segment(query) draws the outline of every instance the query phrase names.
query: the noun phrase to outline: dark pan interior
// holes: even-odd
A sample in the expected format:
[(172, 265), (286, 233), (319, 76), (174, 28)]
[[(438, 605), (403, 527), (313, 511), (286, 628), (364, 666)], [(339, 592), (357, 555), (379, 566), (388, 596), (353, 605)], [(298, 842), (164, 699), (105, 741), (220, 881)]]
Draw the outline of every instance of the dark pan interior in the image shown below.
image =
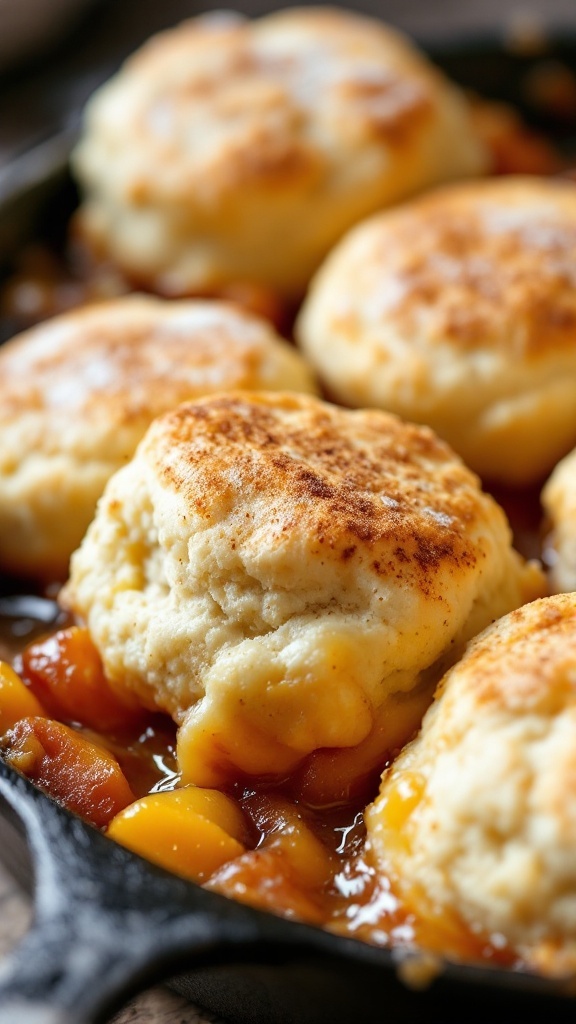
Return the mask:
[[(418, 991), (399, 980), (393, 954), (242, 907), (254, 928), (255, 939), (243, 950), (230, 944), (218, 945), (218, 930), (226, 900), (179, 881), (178, 893), (202, 894), (202, 912), (213, 919), (216, 936), (212, 954), (200, 958), (199, 965), (172, 979), (174, 989), (235, 1024), (420, 1024), (445, 1024), (480, 1021), (505, 1022), (524, 1014), (540, 1020), (546, 1015), (558, 1023), (576, 1020), (576, 1003), (553, 984), (519, 974), (447, 965), (429, 985)], [(529, 86), (536, 68), (552, 62), (576, 74), (576, 37), (553, 40), (537, 52), (514, 52), (491, 38), (433, 47), (431, 54), (453, 79), (485, 96), (513, 103), (531, 124), (557, 142), (569, 156), (576, 153), (576, 122), (536, 103)], [(0, 194), (0, 264), (3, 276), (10, 273), (16, 249), (30, 238), (45, 240), (57, 248), (64, 245), (66, 220), (78, 200), (66, 166), (74, 131), (61, 131), (22, 158), (11, 176), (6, 174)], [(25, 884), (31, 879), (22, 850), (22, 830), (12, 810), (3, 828), (0, 856)], [(80, 825), (73, 830), (80, 839), (75, 864), (79, 873), (83, 870), (82, 848), (92, 847), (92, 861), (105, 879), (109, 871), (110, 844), (95, 832)], [(5, 318), (0, 321), (0, 339), (7, 339), (15, 326)], [(16, 585), (12, 581), (0, 581), (0, 593), (10, 593)], [(143, 890), (148, 883), (147, 866), (139, 865)], [(153, 980), (157, 966), (151, 958), (149, 980)], [(36, 873), (43, 869), (35, 860)]]

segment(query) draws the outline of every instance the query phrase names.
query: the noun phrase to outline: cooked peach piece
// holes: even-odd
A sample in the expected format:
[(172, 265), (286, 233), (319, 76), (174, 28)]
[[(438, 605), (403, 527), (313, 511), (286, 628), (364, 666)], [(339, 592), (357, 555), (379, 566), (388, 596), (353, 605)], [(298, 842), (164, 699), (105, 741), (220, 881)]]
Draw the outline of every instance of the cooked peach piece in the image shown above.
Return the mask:
[(377, 716), (374, 726), (364, 741), (356, 746), (340, 749), (321, 749), (312, 753), (298, 772), (294, 774), (290, 784), (290, 792), (309, 805), (318, 807), (370, 799), (370, 794), (378, 783), (383, 767), (408, 740), (413, 732), (414, 710), (420, 700), (422, 716), (429, 702), (427, 690), (422, 688), (419, 695), (414, 693), (412, 701), (407, 701), (400, 693), (393, 705), (393, 715)]
[(100, 657), (91, 639), (87, 629), (75, 626), (60, 630), (46, 639), (31, 643), (23, 652), (21, 669), (23, 677), (38, 698), (56, 718), (78, 723), (103, 732), (131, 724), (144, 713), (129, 696), (123, 698), (112, 689), (104, 673)]
[(20, 719), (32, 716), (44, 716), (45, 713), (40, 703), (14, 670), (8, 663), (0, 661), (0, 734), (4, 733), (15, 725)]
[(106, 826), (113, 816), (134, 800), (134, 796), (115, 757), (105, 749), (84, 738), (76, 731), (58, 722), (42, 717), (28, 717), (20, 720), (3, 738), (3, 754), (6, 761), (64, 806), (98, 827)]
[(334, 873), (334, 864), (330, 851), (313, 832), (305, 817), (296, 805), (278, 796), (261, 794), (246, 801), (246, 805), (256, 825), (265, 835), (262, 847), (276, 850), (288, 867), (289, 872), (295, 876), (303, 887), (317, 890), (330, 881)]
[(216, 869), (243, 853), (245, 848), (240, 840), (246, 837), (246, 828), (241, 810), (232, 800), (219, 791), (198, 789), (194, 787), (184, 787), (172, 791), (152, 793), (134, 802), (114, 818), (107, 829), (108, 836), (137, 853), (167, 869), (198, 882), (207, 880)]
[(317, 925), (324, 923), (326, 913), (321, 894), (332, 881), (336, 868), (333, 855), (314, 833), (305, 816), (296, 806), (279, 796), (258, 794), (247, 799), (246, 808), (256, 826), (264, 836), (257, 849), (249, 851), (215, 872), (208, 884), (209, 888), (252, 905)]
[(326, 922), (326, 909), (320, 893), (303, 889), (300, 879), (291, 870), (279, 848), (264, 846), (256, 850), (251, 850), (226, 864), (216, 871), (206, 884), (207, 889), (255, 907), (293, 919), (320, 926)]

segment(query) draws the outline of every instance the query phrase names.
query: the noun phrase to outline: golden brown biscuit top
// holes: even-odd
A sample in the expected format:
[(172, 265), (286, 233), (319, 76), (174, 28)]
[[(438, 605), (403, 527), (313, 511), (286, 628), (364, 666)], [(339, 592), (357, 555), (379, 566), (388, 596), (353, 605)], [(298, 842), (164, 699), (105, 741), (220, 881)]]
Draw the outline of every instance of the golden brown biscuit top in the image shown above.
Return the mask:
[[(290, 345), (279, 338), (268, 324), (226, 303), (196, 300), (171, 303), (145, 296), (129, 296), (72, 311), (23, 333), (0, 349), (0, 422), (10, 422), (20, 413), (42, 410), (64, 413), (82, 413), (83, 417), (102, 416), (111, 422), (127, 424), (143, 415), (149, 418), (184, 399), (229, 387), (258, 387), (285, 373), (297, 372), (298, 357)], [(307, 373), (303, 368), (301, 386), (306, 387)]]
[(129, 193), (131, 201), (144, 204), (161, 193), (167, 204), (175, 204), (196, 187), (207, 204), (243, 186), (274, 187), (321, 181), (328, 166), (358, 146), (374, 141), (398, 149), (406, 148), (440, 104), (441, 75), (396, 32), (358, 14), (329, 8), (295, 8), (253, 20), (222, 14), (194, 18), (154, 37), (126, 62), (122, 73), (100, 92), (92, 116), (105, 118), (108, 132), (121, 131), (128, 118), (132, 137), (145, 141), (155, 165), (163, 167), (161, 180), (144, 166), (139, 173), (131, 166)]
[(553, 717), (564, 708), (576, 705), (576, 594), (563, 594), (534, 601), (512, 612), (492, 629), (486, 639), (481, 638), (470, 648), (463, 666), (467, 669), (465, 677), (478, 705), (487, 709), (501, 709), (513, 714), (530, 712), (538, 716)]
[(362, 309), (357, 309), (357, 298), (345, 299), (333, 317), (353, 331), (358, 318), (382, 322), (405, 337), (424, 337), (431, 343), (444, 340), (458, 348), (471, 349), (482, 346), (495, 346), (519, 357), (536, 357), (548, 351), (573, 346), (576, 339), (576, 184), (568, 181), (513, 178), (460, 184), (439, 189), (360, 228), (348, 256), (347, 270), (355, 280), (359, 274), (358, 294), (362, 296)]
[(500, 512), (478, 489), (476, 478), (429, 429), (408, 424), (380, 411), (347, 411), (302, 395), (223, 394), (184, 405), (155, 422), (140, 449), (153, 464), (155, 474), (165, 487), (179, 494), (186, 508), (209, 524), (234, 517), (235, 531), (227, 536), (229, 544), (258, 543), (259, 530), (269, 551), (290, 539), (296, 550), (298, 536), (315, 557), (345, 561), (356, 559), (367, 573), (397, 578), (426, 592), (437, 573), (469, 573), (484, 554), (480, 526)]

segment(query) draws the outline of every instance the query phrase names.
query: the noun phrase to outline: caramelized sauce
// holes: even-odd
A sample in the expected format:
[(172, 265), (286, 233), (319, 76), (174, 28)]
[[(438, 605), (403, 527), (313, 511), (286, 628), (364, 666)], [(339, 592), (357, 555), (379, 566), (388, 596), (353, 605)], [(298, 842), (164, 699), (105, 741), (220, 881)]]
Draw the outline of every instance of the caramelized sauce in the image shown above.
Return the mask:
[[(370, 792), (347, 802), (316, 809), (293, 797), (290, 779), (272, 784), (266, 780), (232, 780), (225, 791), (241, 807), (246, 823), (247, 850), (218, 868), (204, 884), (206, 888), (276, 914), (326, 928), (332, 932), (382, 946), (421, 950), (458, 960), (511, 967), (520, 965), (515, 953), (497, 941), (475, 936), (458, 921), (443, 918), (417, 919), (396, 896), (389, 880), (373, 867), (366, 852), (363, 806), (377, 795), (378, 779), (373, 777)], [(80, 736), (114, 754), (135, 799), (176, 788), (179, 778), (175, 754), (176, 726), (164, 714), (138, 713), (132, 723), (102, 731), (71, 720), (66, 721)], [(70, 652), (81, 648), (66, 646), (71, 624), (54, 601), (45, 596), (18, 594), (0, 599), (0, 629), (4, 660), (10, 661), (39, 700), (43, 692), (36, 683), (30, 665), (38, 665), (38, 652), (44, 645), (51, 654), (50, 671), (60, 668), (62, 680), (70, 667)], [(58, 800), (76, 811), (75, 793), (67, 800), (62, 789), (45, 782), (40, 784)], [(531, 534), (530, 547), (537, 547), (537, 537)], [(60, 652), (60, 664), (54, 652)]]

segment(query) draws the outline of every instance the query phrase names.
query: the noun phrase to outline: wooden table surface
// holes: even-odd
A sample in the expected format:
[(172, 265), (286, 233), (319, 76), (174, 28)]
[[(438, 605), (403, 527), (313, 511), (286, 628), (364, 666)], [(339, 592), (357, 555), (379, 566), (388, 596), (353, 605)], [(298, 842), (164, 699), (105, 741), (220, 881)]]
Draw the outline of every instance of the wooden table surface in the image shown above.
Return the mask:
[[(110, 1024), (225, 1024), (221, 1019), (194, 1006), (165, 987), (157, 986), (130, 1001), (117, 1015), (110, 1019)], [(5, 955), (25, 932), (31, 916), (31, 903), (0, 863), (0, 957)], [(2, 840), (1, 822), (0, 824), (0, 844)]]

